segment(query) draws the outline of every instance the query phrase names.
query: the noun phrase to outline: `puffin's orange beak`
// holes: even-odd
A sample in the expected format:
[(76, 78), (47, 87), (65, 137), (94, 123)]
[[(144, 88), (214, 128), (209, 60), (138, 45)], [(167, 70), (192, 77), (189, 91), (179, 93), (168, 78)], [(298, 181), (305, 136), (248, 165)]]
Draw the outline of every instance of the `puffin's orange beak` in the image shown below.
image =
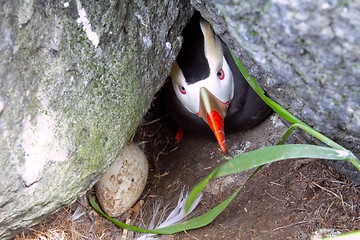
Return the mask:
[(222, 151), (226, 154), (227, 150), (226, 151), (225, 138), (224, 125), (222, 116), (215, 110), (213, 110), (210, 115), (208, 113), (207, 115), (208, 123), (211, 129), (214, 133), (218, 141), (220, 147)]
[(200, 87), (200, 103), (199, 116), (206, 122), (207, 122), (211, 129), (213, 131), (221, 149), (225, 155), (227, 152), (225, 143), (224, 120), (223, 122), (226, 105), (218, 99), (208, 90), (204, 87)]

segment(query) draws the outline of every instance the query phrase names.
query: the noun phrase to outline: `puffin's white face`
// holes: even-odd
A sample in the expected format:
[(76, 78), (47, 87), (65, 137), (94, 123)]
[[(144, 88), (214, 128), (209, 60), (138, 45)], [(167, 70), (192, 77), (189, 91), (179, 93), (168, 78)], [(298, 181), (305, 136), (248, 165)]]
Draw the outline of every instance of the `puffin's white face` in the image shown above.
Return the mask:
[[(205, 87), (210, 92), (219, 100), (224, 103), (226, 108), (228, 106), (234, 94), (234, 84), (232, 72), (224, 56), (220, 39), (214, 33), (209, 23), (204, 20), (200, 20), (200, 26), (203, 36), (204, 42), (204, 54), (210, 70), (208, 77), (192, 84), (188, 84), (179, 66), (176, 62), (173, 64), (170, 76), (172, 79), (173, 88), (177, 97), (184, 106), (188, 110), (192, 113), (197, 114), (199, 113), (200, 99), (200, 88)], [(224, 116), (227, 113), (220, 113)]]
[(193, 84), (187, 84), (183, 75), (178, 65), (174, 63), (171, 76), (174, 91), (177, 97), (187, 110), (195, 114), (199, 114), (200, 98), (200, 88), (204, 87), (210, 91), (216, 98), (228, 106), (234, 94), (234, 85), (232, 72), (225, 58), (222, 55), (221, 61), (209, 61), (210, 73), (209, 77), (203, 80), (197, 82)]

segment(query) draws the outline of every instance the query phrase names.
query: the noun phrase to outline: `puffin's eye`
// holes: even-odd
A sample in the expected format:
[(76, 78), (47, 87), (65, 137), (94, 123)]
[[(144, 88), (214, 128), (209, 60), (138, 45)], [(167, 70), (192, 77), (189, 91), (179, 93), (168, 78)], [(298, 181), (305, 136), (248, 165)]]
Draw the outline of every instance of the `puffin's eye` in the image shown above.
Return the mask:
[(218, 78), (221, 80), (223, 80), (225, 76), (223, 69), (221, 68), (217, 73)]
[(179, 91), (183, 94), (185, 95), (186, 94), (186, 90), (185, 87), (178, 85)]

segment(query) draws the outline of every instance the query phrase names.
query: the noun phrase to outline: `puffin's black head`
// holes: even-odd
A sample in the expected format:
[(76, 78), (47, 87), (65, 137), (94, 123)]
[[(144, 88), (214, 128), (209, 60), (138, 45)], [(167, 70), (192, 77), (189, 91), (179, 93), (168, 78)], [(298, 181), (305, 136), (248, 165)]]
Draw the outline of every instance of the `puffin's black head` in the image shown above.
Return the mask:
[(182, 35), (184, 40), (181, 51), (179, 53), (176, 61), (184, 76), (185, 80), (188, 84), (192, 84), (204, 79), (208, 78), (210, 74), (210, 70), (208, 62), (206, 57), (204, 53), (205, 52), (204, 45), (204, 36), (201, 30), (200, 21), (203, 21), (201, 17), (199, 12), (196, 12), (184, 30), (183, 29)]
[(196, 13), (183, 31), (183, 36), (184, 40), (182, 48), (172, 68), (170, 75), (172, 82), (173, 89), (177, 98), (189, 113), (200, 116), (210, 127), (216, 137), (222, 150), (226, 153), (224, 126), (223, 120), (226, 114), (226, 110), (234, 94), (234, 81), (231, 69), (224, 56), (222, 45), (220, 40), (214, 33), (210, 24), (201, 17), (199, 13)]

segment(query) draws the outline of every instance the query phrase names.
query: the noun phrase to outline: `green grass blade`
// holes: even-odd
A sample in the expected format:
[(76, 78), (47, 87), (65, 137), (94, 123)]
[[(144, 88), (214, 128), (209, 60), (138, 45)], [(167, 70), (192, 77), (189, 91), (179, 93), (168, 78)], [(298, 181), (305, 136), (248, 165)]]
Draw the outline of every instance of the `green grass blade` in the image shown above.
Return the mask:
[(99, 206), (95, 201), (93, 197), (89, 195), (88, 198), (91, 206), (99, 213), (112, 222), (119, 227), (130, 230), (139, 232), (148, 233), (153, 233), (157, 234), (157, 232), (152, 231), (126, 224), (122, 222), (116, 220), (112, 218), (103, 212)]
[[(224, 163), (214, 170), (209, 176), (194, 187), (190, 193), (190, 195), (197, 196), (200, 194), (206, 185), (212, 178), (214, 179), (219, 177), (241, 172), (273, 162), (287, 159), (302, 158), (317, 158), (333, 160), (348, 160), (349, 156), (350, 156), (348, 151), (339, 150), (331, 148), (304, 144), (290, 144), (288, 145), (277, 145), (255, 150), (236, 157)], [(193, 201), (192, 199), (188, 199), (187, 205), (191, 205)]]
[(339, 150), (327, 147), (318, 146), (314, 145), (302, 144), (291, 144), (287, 145), (277, 145), (255, 150), (244, 154), (234, 158), (226, 162), (219, 167), (218, 168), (216, 174), (214, 174), (213, 178), (216, 178), (240, 172), (247, 170), (269, 163), (286, 159), (305, 158), (336, 160), (348, 160), (350, 155), (348, 151)]
[[(300, 119), (297, 118), (291, 114), (284, 108), (276, 103), (266, 96), (265, 97), (264, 91), (257, 83), (255, 79), (251, 77), (247, 70), (240, 60), (235, 57), (232, 55), (235, 62), (240, 71), (249, 84), (265, 103), (266, 103), (276, 112), (288, 121), (292, 123), (302, 123)], [(232, 51), (229, 48), (230, 52)]]

